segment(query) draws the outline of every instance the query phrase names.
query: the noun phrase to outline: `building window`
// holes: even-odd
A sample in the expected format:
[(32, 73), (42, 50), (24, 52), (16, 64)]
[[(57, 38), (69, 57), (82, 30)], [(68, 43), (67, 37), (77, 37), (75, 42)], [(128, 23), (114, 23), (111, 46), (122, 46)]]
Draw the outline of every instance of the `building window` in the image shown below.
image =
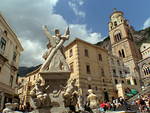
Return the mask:
[(130, 80), (127, 80), (127, 84), (130, 85), (131, 85), (131, 84)]
[(16, 61), (17, 55), (15, 51), (13, 54), (13, 61)]
[(102, 55), (100, 54), (98, 54), (98, 57), (101, 62), (102, 60)]
[(103, 80), (103, 84), (105, 82), (104, 78)]
[(36, 77), (34, 74), (34, 79), (35, 81)]
[(119, 51), (118, 54), (119, 52), (119, 57), (123, 57), (122, 56), (120, 49)]
[(7, 32), (8, 31), (4, 30), (4, 35), (7, 36)]
[(122, 84), (124, 84), (124, 81), (122, 79)]
[(73, 63), (74, 62), (70, 63), (70, 70), (73, 74), (74, 71), (74, 68)]
[(72, 57), (73, 56), (73, 52), (71, 48), (69, 51), (69, 57)]
[(101, 68), (101, 75), (104, 76), (105, 76), (104, 70), (105, 69)]
[(114, 64), (114, 61), (112, 57), (111, 59), (111, 63)]
[(0, 46), (1, 50), (3, 50), (4, 51), (6, 47), (6, 40), (2, 37), (1, 36), (0, 42)]
[(95, 89), (97, 92), (98, 89), (96, 85)]
[(117, 60), (117, 63), (120, 67), (120, 62), (121, 61)]
[(125, 53), (123, 49), (122, 50), (122, 57), (125, 58)]
[(113, 69), (113, 76), (116, 76), (116, 71), (117, 70)]
[(10, 85), (12, 88), (13, 82), (13, 76), (11, 74), (10, 79)]
[(115, 80), (115, 84), (118, 84), (118, 80), (116, 78)]
[(116, 34), (115, 37), (114, 35), (115, 39), (116, 42), (122, 39), (121, 33)]
[(91, 85), (88, 85), (88, 89), (91, 89)]
[(119, 57), (125, 58), (125, 53), (123, 49), (120, 51), (121, 50), (118, 51), (119, 55)]
[(89, 57), (88, 50), (86, 49), (84, 50), (85, 56)]
[(115, 26), (117, 26), (117, 22), (115, 20), (114, 25)]
[(134, 85), (137, 85), (137, 82), (135, 78), (134, 81)]
[(90, 66), (91, 65), (86, 65), (86, 70), (87, 74), (90, 74), (91, 73)]
[(122, 75), (122, 71), (119, 71), (120, 75), (121, 77)]

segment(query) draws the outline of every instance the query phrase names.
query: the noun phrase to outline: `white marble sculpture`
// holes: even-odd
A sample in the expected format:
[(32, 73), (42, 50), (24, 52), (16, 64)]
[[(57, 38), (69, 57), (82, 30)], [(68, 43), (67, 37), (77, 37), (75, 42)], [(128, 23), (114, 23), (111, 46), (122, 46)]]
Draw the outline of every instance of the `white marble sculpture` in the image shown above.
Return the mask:
[(68, 73), (69, 69), (67, 62), (66, 64), (65, 56), (63, 50), (63, 45), (66, 39), (67, 40), (68, 40), (70, 35), (70, 32), (68, 27), (64, 35), (61, 35), (58, 29), (55, 30), (55, 36), (52, 36), (48, 30), (47, 26), (44, 26), (43, 28), (44, 32), (47, 37), (49, 41), (48, 45), (47, 43), (47, 48), (48, 48), (46, 52), (44, 53), (43, 57), (45, 60), (45, 61), (41, 67), (40, 72), (46, 71), (50, 72), (54, 72), (67, 71)]
[(88, 90), (89, 96), (88, 94), (87, 101), (90, 108), (91, 108), (94, 113), (99, 113), (98, 108), (98, 97), (94, 94), (92, 89), (90, 89)]
[(73, 106), (74, 108), (77, 104), (78, 100), (78, 87), (76, 85), (76, 79), (72, 79), (70, 82), (69, 81), (67, 85), (64, 89), (63, 97), (64, 99), (64, 103), (66, 107)]
[(7, 103), (6, 102), (5, 107), (2, 112), (3, 113), (9, 113), (13, 112), (12, 108), (13, 110), (13, 107), (11, 103)]
[(47, 93), (45, 93), (43, 92), (47, 90), (47, 87), (43, 86), (41, 86), (41, 80), (37, 80), (33, 88), (30, 92), (31, 99), (30, 100), (30, 105), (35, 109), (40, 108), (38, 107), (43, 107), (50, 106), (51, 101)]

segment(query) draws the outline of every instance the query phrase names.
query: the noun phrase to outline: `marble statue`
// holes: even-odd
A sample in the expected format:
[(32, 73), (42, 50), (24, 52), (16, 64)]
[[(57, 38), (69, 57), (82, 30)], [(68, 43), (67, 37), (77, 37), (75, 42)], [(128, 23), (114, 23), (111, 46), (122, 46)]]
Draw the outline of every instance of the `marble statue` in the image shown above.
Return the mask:
[(77, 104), (78, 100), (78, 87), (76, 85), (76, 79), (74, 79), (69, 82), (68, 83), (66, 87), (64, 89), (63, 95), (65, 107), (70, 107), (70, 111), (71, 110), (75, 112), (75, 108)]
[(92, 89), (90, 89), (88, 90), (89, 96), (88, 94), (87, 101), (90, 108), (91, 108), (94, 113), (99, 113), (98, 108), (98, 97), (94, 94)]
[(13, 110), (13, 107), (11, 103), (7, 103), (6, 102), (5, 107), (2, 112), (3, 113), (12, 113), (13, 112), (12, 108)]
[(64, 71), (68, 71), (69, 69), (67, 62), (66, 64), (65, 56), (63, 51), (64, 47), (63, 49), (63, 45), (66, 39), (67, 40), (68, 40), (70, 36), (70, 32), (68, 27), (64, 35), (61, 35), (58, 29), (55, 30), (55, 36), (52, 36), (48, 30), (47, 26), (44, 26), (43, 28), (44, 32), (47, 37), (49, 41), (47, 45), (47, 50), (44, 54), (43, 57), (45, 60), (45, 61), (41, 67), (40, 72), (46, 71), (53, 72)]
[(2, 112), (3, 113), (22, 113), (24, 112), (16, 111), (14, 110), (17, 110), (16, 107), (17, 109), (19, 104), (17, 103), (7, 103), (6, 102), (5, 107)]
[(34, 87), (33, 88), (30, 92), (31, 99), (30, 97), (30, 104), (32, 108), (33, 106), (33, 109), (42, 108), (40, 107), (45, 107), (49, 106), (50, 108), (51, 101), (47, 93), (45, 93), (48, 87), (42, 86), (41, 85), (41, 80), (37, 80)]

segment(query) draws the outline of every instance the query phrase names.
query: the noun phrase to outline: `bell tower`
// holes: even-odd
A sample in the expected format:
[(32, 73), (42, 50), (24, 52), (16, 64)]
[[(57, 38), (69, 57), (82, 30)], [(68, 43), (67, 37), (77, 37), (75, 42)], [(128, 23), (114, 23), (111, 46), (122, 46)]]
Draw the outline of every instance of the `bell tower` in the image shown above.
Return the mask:
[(129, 67), (131, 75), (139, 77), (139, 75), (134, 73), (137, 73), (137, 63), (141, 58), (140, 52), (139, 51), (135, 44), (131, 30), (131, 27), (128, 22), (124, 17), (124, 15), (122, 11), (118, 11), (115, 9), (113, 13), (112, 13), (110, 17), (109, 28), (109, 34), (112, 47), (112, 54), (119, 57), (123, 58), (123, 61), (125, 65)]

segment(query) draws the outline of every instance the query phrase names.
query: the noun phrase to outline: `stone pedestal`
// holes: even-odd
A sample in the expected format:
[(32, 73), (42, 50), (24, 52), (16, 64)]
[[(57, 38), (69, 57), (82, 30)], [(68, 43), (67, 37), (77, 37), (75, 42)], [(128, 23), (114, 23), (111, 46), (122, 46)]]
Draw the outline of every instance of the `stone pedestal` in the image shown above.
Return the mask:
[(40, 74), (43, 79), (45, 83), (44, 82), (45, 86), (48, 86), (49, 85), (50, 89), (49, 87), (48, 93), (53, 93), (53, 91), (60, 91), (58, 90), (62, 89), (62, 87), (66, 86), (68, 80), (70, 76), (70, 72), (66, 72), (60, 71), (62, 72), (41, 72)]
[(31, 112), (32, 113), (51, 113), (50, 109), (48, 107), (47, 109), (45, 108), (43, 109), (38, 109)]
[[(64, 102), (62, 94), (62, 90), (67, 84), (67, 82), (70, 76), (70, 72), (41, 72), (40, 74), (44, 81), (45, 86), (48, 86), (49, 84), (49, 87), (47, 91), (48, 95), (49, 94), (51, 101), (52, 106), (50, 112), (53, 113), (68, 113), (68, 109), (66, 107), (65, 109)], [(44, 111), (46, 112), (44, 113), (50, 113), (48, 112)], [(39, 112), (42, 113), (42, 112), (43, 111)]]

